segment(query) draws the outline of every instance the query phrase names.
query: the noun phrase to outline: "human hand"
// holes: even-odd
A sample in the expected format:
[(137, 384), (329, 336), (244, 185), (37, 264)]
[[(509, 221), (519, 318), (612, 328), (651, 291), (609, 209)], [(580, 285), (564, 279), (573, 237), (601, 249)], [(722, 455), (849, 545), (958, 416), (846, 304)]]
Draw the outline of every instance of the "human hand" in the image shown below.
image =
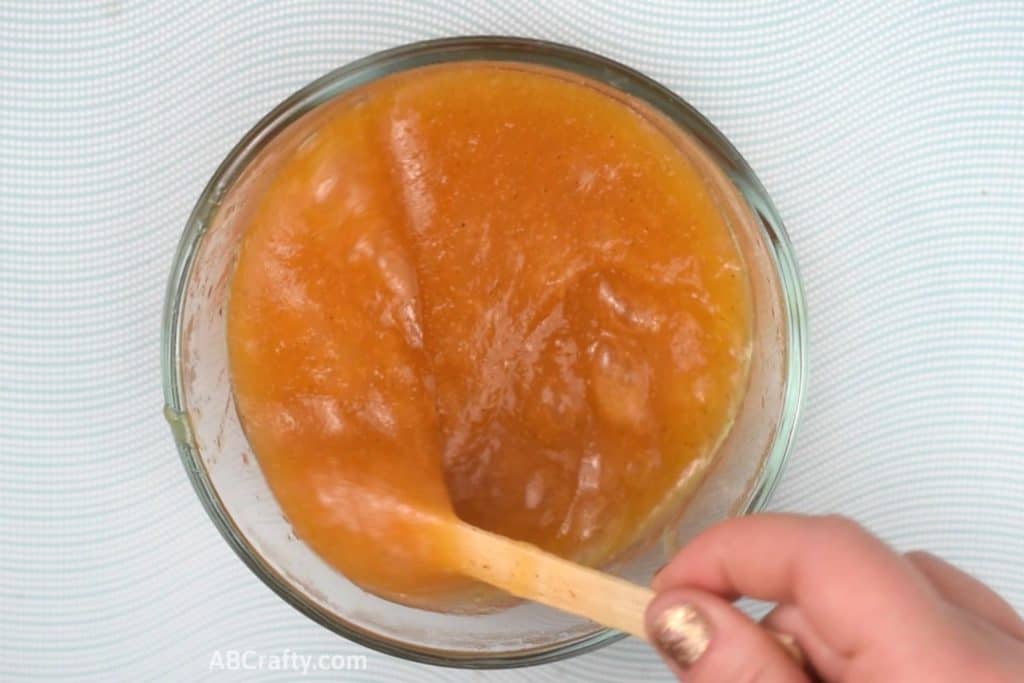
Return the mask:
[[(982, 583), (933, 555), (917, 552), (900, 555), (850, 520), (844, 518), (765, 514), (733, 519), (708, 529), (683, 548), (653, 580), (656, 596), (647, 609), (647, 629), (675, 675), (688, 683), (802, 683), (815, 680), (857, 683), (870, 681), (942, 683), (1024, 681), (1024, 622), (1004, 600)], [(768, 633), (730, 603), (741, 595), (778, 603), (762, 623), (769, 629), (793, 636), (808, 660), (803, 670)]]

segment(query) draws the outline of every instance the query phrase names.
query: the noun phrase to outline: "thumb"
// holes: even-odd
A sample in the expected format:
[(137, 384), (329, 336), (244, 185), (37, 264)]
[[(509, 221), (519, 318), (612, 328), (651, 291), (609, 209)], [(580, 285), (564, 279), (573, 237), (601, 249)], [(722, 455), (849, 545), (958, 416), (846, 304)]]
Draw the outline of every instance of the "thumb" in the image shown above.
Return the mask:
[(771, 635), (730, 603), (714, 595), (690, 589), (674, 589), (657, 595), (647, 607), (646, 624), (651, 641), (681, 681), (688, 683), (713, 683), (739, 681), (746, 683), (808, 683), (807, 676)]

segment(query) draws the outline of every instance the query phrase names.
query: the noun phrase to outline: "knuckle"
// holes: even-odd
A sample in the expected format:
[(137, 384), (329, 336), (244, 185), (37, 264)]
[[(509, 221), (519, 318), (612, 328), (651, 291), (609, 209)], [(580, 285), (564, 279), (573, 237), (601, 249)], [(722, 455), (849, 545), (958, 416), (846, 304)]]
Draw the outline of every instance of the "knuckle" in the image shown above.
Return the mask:
[(690, 672), (700, 674), (693, 677), (694, 682), (737, 683), (780, 683), (801, 680), (788, 661), (781, 661), (773, 650), (762, 650), (752, 643), (745, 650), (750, 656), (739, 658), (731, 658), (726, 662), (720, 657), (713, 662), (706, 662), (710, 665), (699, 671)]
[(766, 683), (774, 678), (771, 673), (765, 665), (761, 663), (752, 663), (741, 671), (732, 680), (738, 683)]
[(826, 537), (834, 539), (836, 538), (845, 539), (861, 539), (868, 535), (864, 528), (857, 522), (847, 517), (840, 515), (828, 515), (822, 519), (822, 528)]
[(931, 564), (939, 560), (934, 554), (921, 550), (911, 550), (903, 554), (905, 558), (916, 564)]

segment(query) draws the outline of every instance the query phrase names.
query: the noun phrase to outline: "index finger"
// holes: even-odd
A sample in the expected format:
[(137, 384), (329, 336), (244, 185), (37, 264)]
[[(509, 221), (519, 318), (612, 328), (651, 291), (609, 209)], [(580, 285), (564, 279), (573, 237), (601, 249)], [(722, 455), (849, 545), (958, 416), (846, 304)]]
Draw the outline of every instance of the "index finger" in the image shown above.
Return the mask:
[(811, 624), (835, 647), (849, 653), (863, 649), (867, 638), (892, 637), (918, 620), (920, 615), (935, 608), (934, 591), (905, 559), (854, 523), (840, 517), (813, 517), (783, 514), (762, 514), (728, 520), (707, 530), (686, 545), (654, 579), (654, 589), (660, 591), (672, 587), (693, 587), (733, 599), (741, 595), (798, 606)]

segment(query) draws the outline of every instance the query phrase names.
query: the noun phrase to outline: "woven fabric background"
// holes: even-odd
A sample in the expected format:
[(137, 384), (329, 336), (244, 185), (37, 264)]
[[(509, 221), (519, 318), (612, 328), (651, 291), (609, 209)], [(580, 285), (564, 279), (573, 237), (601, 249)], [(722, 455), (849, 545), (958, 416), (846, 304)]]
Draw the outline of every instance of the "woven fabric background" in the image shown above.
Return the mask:
[(545, 38), (594, 50), (638, 68), (686, 97), (729, 136), (759, 174), (785, 219), (802, 266), (811, 317), (811, 382), (795, 452), (773, 502), (774, 509), (851, 514), (900, 548), (927, 547), (970, 569), (1024, 609), (1024, 55), (1024, 4), (1013, 1), (916, 2), (872, 0), (695, 3), (676, 0), (453, 0), (327, 0), (304, 2), (0, 0), (0, 679), (67, 676), (79, 680), (295, 680), (296, 671), (210, 671), (214, 651), (368, 653), (367, 670), (311, 673), (305, 678), (363, 681), (459, 681), (668, 680), (649, 648), (632, 641), (556, 665), (508, 672), (464, 672), (422, 667), (365, 651), (319, 628), (279, 600), (248, 571), (220, 538), (191, 491), (160, 411), (159, 330), (163, 294), (172, 254), (190, 208), (218, 163), (245, 131), (285, 96), (335, 66), (399, 43), (459, 34), (513, 34)]

